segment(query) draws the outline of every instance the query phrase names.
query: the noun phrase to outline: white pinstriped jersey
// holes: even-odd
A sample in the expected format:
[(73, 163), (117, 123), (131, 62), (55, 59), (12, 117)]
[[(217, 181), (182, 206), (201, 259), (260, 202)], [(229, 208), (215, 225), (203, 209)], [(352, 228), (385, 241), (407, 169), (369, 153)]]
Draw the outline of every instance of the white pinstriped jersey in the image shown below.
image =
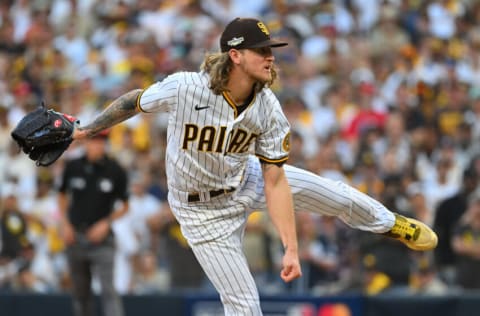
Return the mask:
[[(262, 170), (259, 162), (253, 155), (270, 162), (282, 162), (287, 159), (289, 147), (289, 124), (281, 109), (280, 104), (270, 89), (265, 89), (256, 95), (247, 108), (239, 114), (238, 109), (226, 94), (215, 96), (208, 87), (210, 78), (204, 73), (182, 73), (174, 74), (144, 90), (136, 105), (145, 112), (169, 112), (167, 139), (167, 170), (169, 189), (168, 201), (184, 235), (209, 279), (220, 294), (226, 315), (262, 315), (258, 290), (242, 250), (242, 241), (249, 211), (267, 211)], [(336, 216), (352, 227), (369, 231), (384, 232), (391, 228), (395, 220), (394, 215), (379, 202), (343, 183), (330, 180), (293, 166), (285, 165), (284, 170), (292, 192), (295, 209), (331, 216)], [(201, 192), (235, 187), (235, 191), (209, 199), (209, 195)], [(187, 192), (194, 192), (206, 197), (197, 203), (188, 203)]]
[(235, 188), (240, 184), (249, 154), (254, 154), (263, 160), (270, 162), (282, 162), (288, 158), (290, 126), (277, 99), (271, 90), (266, 88), (256, 95), (246, 109), (239, 114), (236, 105), (229, 98), (227, 94), (215, 95), (209, 88), (209, 76), (203, 72), (180, 72), (169, 76), (145, 89), (139, 98), (137, 105), (142, 112), (169, 112), (167, 139), (167, 171), (169, 187), (181, 192), (201, 192), (220, 189)]

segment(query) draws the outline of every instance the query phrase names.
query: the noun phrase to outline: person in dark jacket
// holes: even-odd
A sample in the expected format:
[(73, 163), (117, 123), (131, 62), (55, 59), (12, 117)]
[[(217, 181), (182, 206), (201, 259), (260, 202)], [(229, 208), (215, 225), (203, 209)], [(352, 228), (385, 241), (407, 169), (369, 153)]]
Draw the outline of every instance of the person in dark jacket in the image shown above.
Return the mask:
[(466, 211), (468, 203), (468, 199), (471, 194), (476, 188), (478, 184), (478, 178), (477, 173), (474, 168), (470, 167), (465, 169), (463, 176), (463, 181), (462, 186), (458, 193), (440, 203), (435, 213), (434, 222), (433, 226), (438, 235), (439, 241), (438, 246), (434, 251), (434, 256), (439, 275), (444, 281), (450, 284), (454, 283), (454, 268), (456, 260), (456, 255), (452, 248), (452, 236), (454, 232), (454, 228)]
[(115, 246), (113, 233), (111, 227), (112, 221), (124, 215), (128, 211), (127, 173), (117, 162), (106, 154), (106, 146), (108, 133), (102, 133), (97, 136), (85, 141), (85, 156), (67, 161), (65, 167), (59, 189), (59, 205), (63, 215), (63, 235), (67, 250), (67, 254), (72, 281), (72, 293), (75, 316), (94, 316), (94, 298), (91, 288), (92, 276), (96, 276), (100, 282), (101, 288), (101, 300), (105, 316), (124, 316), (124, 311), (120, 297), (114, 288), (113, 273)]

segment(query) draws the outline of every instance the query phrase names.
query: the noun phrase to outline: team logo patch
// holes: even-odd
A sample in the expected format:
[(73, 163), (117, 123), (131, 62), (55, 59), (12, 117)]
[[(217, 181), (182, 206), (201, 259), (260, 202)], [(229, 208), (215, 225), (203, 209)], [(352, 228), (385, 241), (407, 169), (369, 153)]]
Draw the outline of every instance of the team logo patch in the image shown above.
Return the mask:
[(258, 22), (257, 25), (261, 31), (267, 35), (268, 37), (270, 34), (270, 33), (268, 29), (264, 23), (262, 22)]
[(244, 37), (235, 37), (233, 38), (226, 43), (230, 46), (237, 46), (243, 42), (244, 42)]
[(282, 142), (282, 147), (285, 152), (289, 152), (290, 150), (290, 132), (288, 132), (284, 138)]
[(55, 128), (58, 128), (62, 125), (62, 121), (60, 119), (56, 119), (58, 120), (55, 120), (53, 124)]

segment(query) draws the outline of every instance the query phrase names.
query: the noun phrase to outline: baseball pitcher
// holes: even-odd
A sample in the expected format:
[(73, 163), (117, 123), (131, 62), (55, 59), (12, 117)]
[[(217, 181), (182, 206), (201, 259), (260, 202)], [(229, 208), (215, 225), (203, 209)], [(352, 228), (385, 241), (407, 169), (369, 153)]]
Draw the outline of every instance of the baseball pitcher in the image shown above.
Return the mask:
[[(259, 295), (242, 250), (242, 240), (247, 217), (252, 210), (266, 210), (278, 232), (284, 247), (281, 277), (286, 283), (301, 276), (294, 216), (294, 209), (338, 217), (351, 227), (392, 237), (414, 250), (431, 250), (437, 245), (437, 235), (428, 227), (419, 221), (393, 213), (380, 203), (344, 183), (332, 181), (301, 169), (285, 164), (288, 158), (290, 126), (276, 97), (269, 88), (276, 78), (272, 49), (288, 44), (271, 38), (268, 28), (259, 20), (248, 18), (236, 18), (225, 27), (220, 39), (220, 51), (206, 56), (199, 72), (181, 72), (175, 73), (143, 90), (133, 90), (117, 98), (87, 126), (73, 125), (66, 141), (58, 142), (67, 145), (72, 140), (88, 137), (140, 113), (169, 112), (166, 160), (170, 205), (186, 238), (207, 275), (219, 293), (224, 307), (225, 315), (262, 315)], [(57, 155), (39, 154), (43, 150), (30, 141), (24, 151), (42, 159), (41, 164), (49, 164), (44, 158)], [(15, 135), (21, 145), (26, 140)]]

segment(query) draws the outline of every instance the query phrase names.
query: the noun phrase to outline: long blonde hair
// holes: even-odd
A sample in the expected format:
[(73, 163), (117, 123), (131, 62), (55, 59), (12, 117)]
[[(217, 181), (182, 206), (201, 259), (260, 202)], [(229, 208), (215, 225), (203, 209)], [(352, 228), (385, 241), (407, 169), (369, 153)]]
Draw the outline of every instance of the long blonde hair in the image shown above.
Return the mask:
[[(210, 80), (210, 84), (209, 88), (216, 94), (218, 95), (225, 91), (228, 91), (227, 86), (229, 79), (230, 73), (233, 68), (233, 64), (229, 56), (228, 52), (217, 52), (213, 53), (210, 53), (206, 55), (200, 67), (201, 70), (209, 74)], [(261, 82), (257, 82), (254, 88), (256, 93), (262, 90), (266, 85), (271, 86), (274, 82), (277, 77), (277, 73), (274, 66), (271, 70), (272, 79), (268, 82), (263, 83)]]

